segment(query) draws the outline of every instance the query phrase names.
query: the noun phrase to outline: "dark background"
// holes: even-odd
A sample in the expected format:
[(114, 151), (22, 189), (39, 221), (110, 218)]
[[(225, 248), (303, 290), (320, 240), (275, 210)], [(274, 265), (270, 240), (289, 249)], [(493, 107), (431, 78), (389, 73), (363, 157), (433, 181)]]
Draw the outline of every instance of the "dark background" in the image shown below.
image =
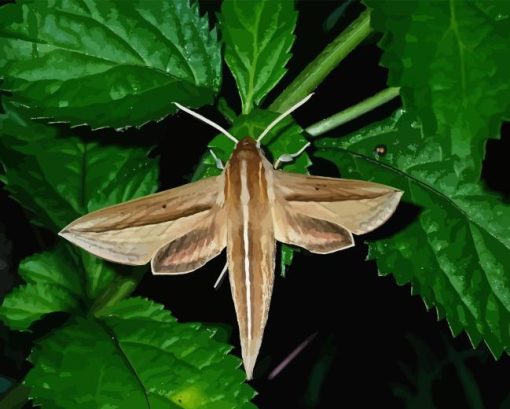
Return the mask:
[[(446, 321), (437, 322), (435, 312), (427, 312), (421, 298), (411, 296), (411, 286), (397, 287), (392, 277), (379, 278), (375, 262), (364, 262), (368, 251), (364, 242), (371, 236), (358, 237), (355, 248), (329, 255), (298, 254), (285, 279), (277, 274), (269, 319), (252, 384), (259, 394), (253, 401), (261, 408), (316, 408), (367, 407), (376, 401), (378, 406), (396, 408), (510, 408), (510, 401), (503, 403), (510, 393), (510, 360), (506, 355), (496, 363), (484, 345), (473, 351), (466, 334), (453, 339)], [(233, 353), (240, 356), (239, 340), (229, 286), (225, 281), (217, 292), (212, 287), (225, 262), (222, 255), (203, 268), (189, 275), (170, 277), (145, 276), (135, 294), (148, 297), (167, 306), (180, 321), (197, 321), (229, 324), (232, 329)], [(109, 130), (91, 132), (86, 126), (73, 130), (84, 138), (124, 144), (156, 145), (155, 153), (161, 157), (161, 189), (172, 188), (189, 180), (214, 130), (186, 115), (181, 115), (119, 134)], [(345, 59), (342, 63), (317, 90), (315, 97), (293, 115), (300, 125), (307, 126), (384, 89), (388, 71), (378, 65), (381, 53), (375, 44), (380, 37), (373, 35)], [(288, 65), (288, 74), (265, 101), (271, 102), (309, 62), (359, 14), (363, 7), (355, 1), (297, 1), (299, 16), (292, 58)], [(12, 244), (10, 271), (14, 272), (21, 259), (52, 245), (56, 237), (40, 230), (43, 245), (35, 238), (34, 229), (21, 207), (0, 187), (0, 212), (5, 234)], [(10, 332), (0, 323), (0, 374), (15, 380), (22, 380), (30, 366), (25, 361), (33, 339), (43, 335), (62, 323), (66, 316), (54, 314), (34, 325), (32, 334)], [(482, 179), (493, 189), (510, 196), (507, 160), (510, 150), (510, 126), (505, 123), (501, 140), (488, 141)], [(341, 136), (375, 120), (383, 119), (399, 106), (400, 102), (396, 100), (332, 132), (327, 136)], [(268, 374), (301, 343), (315, 333), (313, 340), (278, 376), (269, 381)], [(240, 104), (233, 78), (225, 67), (222, 94), (239, 113)], [(393, 231), (396, 220), (406, 220), (415, 216), (407, 207), (401, 206), (394, 216), (377, 234)], [(337, 168), (324, 161), (316, 159), (310, 173), (319, 175), (338, 176)], [(21, 281), (13, 274), (0, 277), (0, 300), (9, 288)], [(201, 9), (209, 11), (213, 21), (219, 8), (219, 1), (200, 1)], [(213, 107), (205, 107), (199, 112), (221, 124), (228, 125)], [(396, 396), (402, 388), (414, 395), (411, 400)], [(472, 386), (463, 387), (471, 376), (475, 382)], [(476, 403), (476, 393), (482, 397), (482, 405)], [(0, 240), (3, 252), (7, 245)], [(346, 5), (342, 14), (338, 8)]]

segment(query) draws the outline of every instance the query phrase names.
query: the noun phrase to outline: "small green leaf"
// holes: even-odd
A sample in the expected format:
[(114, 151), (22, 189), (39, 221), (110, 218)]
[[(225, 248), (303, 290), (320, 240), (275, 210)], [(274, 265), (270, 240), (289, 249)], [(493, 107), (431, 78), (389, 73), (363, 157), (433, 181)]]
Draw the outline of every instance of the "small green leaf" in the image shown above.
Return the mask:
[(60, 287), (71, 294), (79, 295), (83, 293), (82, 282), (78, 273), (76, 261), (67, 244), (61, 244), (50, 252), (39, 253), (26, 258), (20, 263), (18, 271), (20, 277), (30, 284), (38, 284), (43, 283), (52, 286)]
[(106, 287), (116, 275), (112, 265), (98, 258), (62, 242), (54, 250), (36, 254), (25, 259), (20, 263), (18, 272), (20, 276), (28, 284), (17, 287), (6, 296), (0, 308), (0, 318), (13, 329), (24, 330), (44, 315), (53, 312), (64, 312), (79, 311), (79, 307), (89, 305)]
[(16, 288), (6, 295), (0, 308), (0, 319), (11, 328), (17, 330), (26, 330), (32, 323), (48, 313), (77, 311), (79, 307), (79, 298), (83, 293), (82, 284), (80, 280), (80, 266), (76, 264), (74, 256), (66, 245), (61, 245), (53, 251), (41, 253), (24, 259), (19, 265), (19, 274), (27, 283)]
[(365, 0), (366, 4), (372, 8), (371, 23), (375, 29), (385, 34), (379, 46), (385, 51), (380, 63), (389, 69), (388, 85), (399, 86), (405, 109), (419, 119), (428, 135), (435, 134), (446, 156), (455, 158), (457, 173), (462, 173), (465, 180), (477, 181), (479, 177), (487, 138), (498, 138), (502, 120), (510, 118), (510, 92), (508, 46), (510, 39), (510, 23), (508, 2), (462, 1), (455, 0), (443, 1), (419, 0), (415, 1)]
[(221, 30), (226, 44), (225, 59), (236, 80), (237, 85), (242, 101), (242, 112), (246, 114), (250, 113), (279, 81), (286, 72), (285, 66), (291, 56), (290, 50), (295, 38), (293, 33), (298, 15), (293, 6), (293, 1), (285, 0), (265, 0), (261, 1), (247, 0), (231, 0), (223, 2), (220, 19)]
[(93, 210), (152, 193), (158, 188), (158, 161), (147, 157), (148, 148), (129, 148), (116, 145), (105, 145), (94, 142), (85, 142), (76, 137), (60, 135), (55, 128), (30, 121), (26, 116), (17, 111), (9, 104), (4, 103), (5, 114), (0, 114), (0, 161), (4, 164), (6, 188), (13, 197), (30, 211), (35, 224), (57, 231), (75, 219)]
[[(370, 126), (352, 135), (339, 139), (325, 139), (317, 141), (318, 156), (331, 160), (337, 165), (343, 177), (372, 180), (404, 190), (403, 201), (416, 206), (417, 216), (396, 232), (394, 236), (369, 243), (369, 258), (376, 260), (381, 275), (393, 274), (398, 284), (411, 283), (413, 294), (420, 294), (428, 308), (436, 307), (439, 319), (446, 317), (454, 336), (465, 330), (475, 346), (483, 339), (497, 358), (503, 351), (510, 352), (510, 277), (510, 206), (478, 184), (462, 180), (457, 172), (455, 158), (446, 154), (435, 136), (429, 136), (413, 116), (399, 111), (393, 118)], [(377, 155), (373, 150), (383, 143), (386, 147), (386, 155)], [(398, 224), (398, 211), (393, 217)]]
[(78, 303), (74, 295), (59, 287), (55, 287), (45, 283), (39, 283), (37, 284), (29, 284), (20, 286), (11, 291), (4, 299), (0, 309), (0, 319), (13, 330), (27, 330), (30, 325), (45, 315), (54, 312), (69, 312), (78, 310)]
[(286, 269), (291, 265), (293, 260), (294, 254), (294, 253), (300, 249), (292, 247), (283, 243), (281, 243), (281, 247), (280, 252), (281, 250), (280, 269), (280, 273), (282, 277), (286, 277)]
[(89, 124), (92, 128), (140, 126), (149, 121), (158, 120), (175, 111), (174, 101), (196, 107), (211, 103), (221, 83), (220, 47), (215, 30), (210, 31), (207, 16), (200, 17), (197, 3), (191, 6), (188, 0), (178, 0), (155, 2), (139, 0), (126, 1), (104, 0), (41, 0), (7, 5), (0, 8), (0, 78), (4, 79), (2, 89), (13, 92), (13, 102), (28, 109), (31, 117), (53, 118), (76, 125)]
[(31, 395), (35, 403), (45, 408), (59, 408), (94, 409), (100, 407), (133, 409), (150, 408), (220, 409), (237, 408), (255, 408), (249, 401), (255, 394), (248, 385), (244, 384), (245, 374), (239, 369), (240, 360), (227, 353), (232, 347), (213, 339), (214, 331), (204, 328), (199, 324), (179, 324), (162, 306), (140, 298), (131, 298), (105, 310), (100, 318), (79, 319), (40, 341), (30, 356), (33, 367), (24, 382), (31, 387)]

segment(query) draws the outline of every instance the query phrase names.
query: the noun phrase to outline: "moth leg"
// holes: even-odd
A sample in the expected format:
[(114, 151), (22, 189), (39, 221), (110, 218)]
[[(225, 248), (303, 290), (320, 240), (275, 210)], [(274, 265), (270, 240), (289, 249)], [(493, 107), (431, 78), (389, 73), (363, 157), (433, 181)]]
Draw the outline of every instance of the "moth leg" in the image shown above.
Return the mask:
[(228, 265), (228, 262), (226, 262), (219, 276), (214, 285), (214, 289), (218, 289), (222, 282), (226, 274)]
[(222, 159), (218, 158), (212, 149), (209, 149), (210, 153), (214, 160), (217, 168), (221, 170), (224, 170), (224, 165), (221, 160)]
[(294, 153), (290, 154), (284, 154), (279, 157), (276, 161), (273, 168), (277, 169), (281, 163), (290, 162), (291, 162), (297, 157), (303, 153), (310, 145), (310, 142), (307, 142), (300, 150)]

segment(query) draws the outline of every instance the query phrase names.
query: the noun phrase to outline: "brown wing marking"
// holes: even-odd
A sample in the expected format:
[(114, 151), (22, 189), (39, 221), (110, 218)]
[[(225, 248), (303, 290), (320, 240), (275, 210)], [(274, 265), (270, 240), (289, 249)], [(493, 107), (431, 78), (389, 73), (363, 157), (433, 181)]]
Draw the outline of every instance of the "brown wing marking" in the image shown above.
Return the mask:
[(394, 212), (399, 202), (403, 192), (397, 189), (381, 184), (357, 180), (330, 178), (295, 174), (276, 171), (274, 176), (276, 198), (291, 212), (293, 211), (314, 218), (328, 221), (343, 227), (355, 234), (363, 234), (375, 229), (384, 223)]
[(153, 274), (181, 274), (188, 273), (197, 269), (219, 254), (226, 247), (227, 235), (226, 221), (223, 208), (217, 211), (213, 211), (189, 232), (162, 246), (155, 254), (151, 262), (151, 267)]
[(209, 218), (213, 207), (223, 207), (223, 176), (218, 176), (205, 179), (192, 183), (90, 213), (76, 220), (64, 228), (59, 234), (71, 242), (99, 257), (122, 264), (139, 265), (148, 263), (160, 247), (184, 235)]
[(352, 234), (346, 229), (341, 226), (327, 221), (314, 218), (297, 212), (288, 207), (278, 206), (277, 204), (274, 215), (275, 238), (281, 242), (302, 247), (313, 253), (326, 254), (348, 248), (353, 246), (354, 242)]

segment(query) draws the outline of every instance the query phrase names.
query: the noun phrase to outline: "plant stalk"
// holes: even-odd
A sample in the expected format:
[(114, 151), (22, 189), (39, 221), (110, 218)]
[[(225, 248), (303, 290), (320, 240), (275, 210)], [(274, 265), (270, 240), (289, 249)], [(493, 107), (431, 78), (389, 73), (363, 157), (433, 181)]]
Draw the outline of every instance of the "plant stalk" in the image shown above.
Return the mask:
[(0, 409), (22, 409), (25, 405), (29, 399), (29, 395), (30, 391), (29, 387), (25, 385), (20, 383), (20, 384), (15, 385), (10, 389), (5, 394), (0, 401)]
[(344, 110), (307, 127), (305, 130), (308, 134), (315, 137), (321, 135), (362, 115), (382, 105), (398, 96), (400, 88), (396, 87), (390, 87)]
[(301, 100), (317, 88), (317, 87), (342, 60), (373, 31), (370, 25), (370, 10), (366, 10), (354, 21), (327, 46), (296, 78), (276, 99), (269, 107), (269, 110), (282, 113)]
[(97, 317), (101, 316), (103, 309), (111, 306), (128, 297), (135, 290), (146, 271), (146, 267), (133, 267), (130, 276), (120, 275), (114, 279), (96, 300), (95, 300), (90, 309), (90, 313)]

